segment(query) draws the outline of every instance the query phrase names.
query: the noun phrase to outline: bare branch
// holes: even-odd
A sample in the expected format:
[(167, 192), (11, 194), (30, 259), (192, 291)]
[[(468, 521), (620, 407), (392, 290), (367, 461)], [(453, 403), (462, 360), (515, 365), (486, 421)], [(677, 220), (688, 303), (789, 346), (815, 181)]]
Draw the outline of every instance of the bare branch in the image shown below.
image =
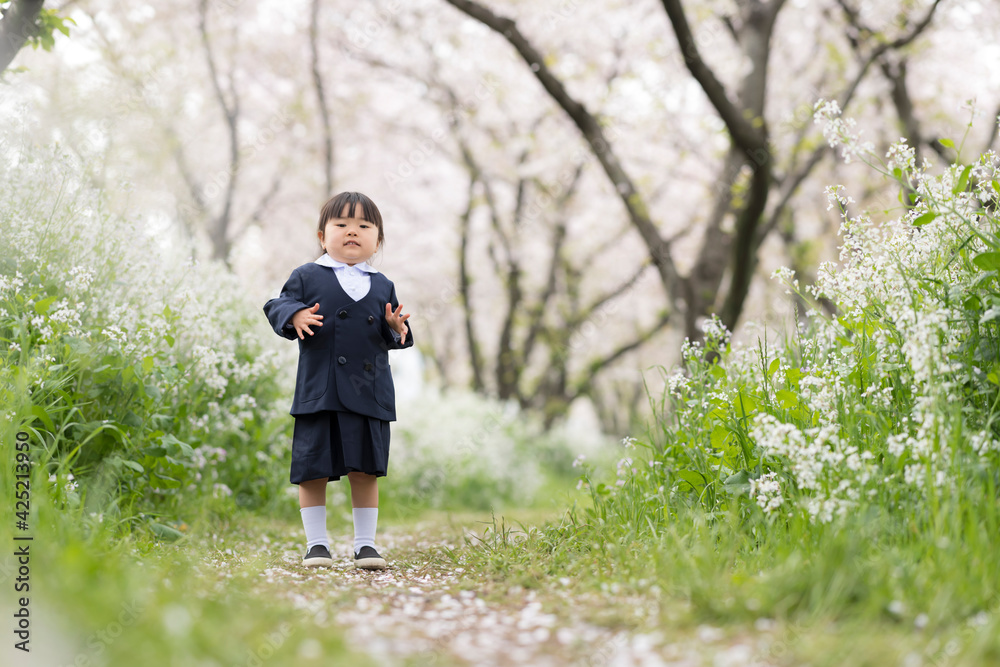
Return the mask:
[(208, 36), (207, 25), (207, 0), (201, 0), (199, 6), (199, 31), (204, 48), (212, 85), (226, 121), (229, 135), (229, 155), (228, 178), (222, 210), (215, 219), (209, 230), (209, 237), (212, 243), (213, 257), (224, 261), (227, 265), (230, 246), (228, 235), (233, 201), (239, 170), (239, 151), (238, 128), (239, 101), (235, 91), (234, 77), (230, 74), (228, 83), (232, 100), (228, 102), (223, 92), (221, 82)]
[[(905, 47), (913, 41), (928, 27), (941, 0), (935, 0), (934, 4), (930, 7), (922, 19), (907, 33), (889, 42), (882, 42), (876, 46), (862, 64), (852, 83), (845, 91), (839, 100), (841, 109), (845, 109), (870, 66), (888, 51), (895, 50)], [(839, 5), (843, 8), (849, 20), (857, 20), (857, 15), (844, 0), (837, 0)], [(848, 36), (849, 42), (856, 43), (854, 37)]]
[[(474, 306), (471, 294), (471, 282), (468, 261), (468, 251), (472, 212), (475, 206), (475, 186), (477, 182), (477, 176), (474, 162), (466, 159), (466, 164), (469, 169), (468, 199), (466, 208), (461, 217), (460, 238), (459, 272), (460, 284), (460, 296), (462, 300), (465, 324), (466, 342), (468, 346), (473, 375), (473, 390), (481, 392), (485, 389), (483, 378), (483, 363), (480, 349), (475, 334), (473, 325), (474, 319)], [(463, 141), (461, 145), (464, 157), (472, 157)]]
[[(685, 64), (692, 75), (696, 79), (725, 124), (734, 143), (745, 151), (768, 150), (765, 136), (753, 126), (743, 113), (729, 98), (724, 87), (702, 58), (687, 20), (680, 0), (661, 0), (674, 30)], [(773, 11), (775, 15), (781, 4), (779, 1)]]
[(616, 287), (609, 290), (599, 296), (584, 309), (577, 316), (566, 323), (567, 328), (574, 331), (597, 312), (603, 306), (610, 301), (628, 292), (635, 285), (645, 272), (649, 266), (649, 261), (640, 264), (630, 277)]
[[(915, 116), (913, 103), (907, 87), (906, 76), (907, 72), (905, 56), (897, 63), (891, 62), (887, 55), (891, 51), (901, 48), (917, 37), (930, 23), (939, 1), (937, 0), (913, 30), (894, 42), (895, 46), (891, 49), (882, 48), (884, 43), (875, 48), (869, 58), (869, 62), (877, 62), (884, 75), (891, 85), (891, 97), (909, 144), (915, 150), (915, 160), (919, 165), (922, 140), (919, 122)], [(874, 35), (875, 31), (862, 23), (859, 12), (852, 8), (846, 0), (837, 0), (851, 26), (855, 28), (857, 36), (848, 32), (848, 41), (859, 55), (864, 45), (861, 36)]]
[(450, 4), (472, 18), (479, 21), (504, 37), (516, 50), (548, 93), (572, 119), (590, 146), (627, 210), (634, 226), (647, 246), (654, 264), (658, 270), (665, 289), (675, 303), (681, 299), (680, 283), (682, 279), (677, 272), (671, 257), (669, 245), (665, 242), (649, 215), (645, 202), (631, 178), (624, 170), (612, 148), (598, 119), (568, 93), (562, 82), (551, 72), (541, 54), (520, 31), (513, 20), (498, 15), (477, 2), (470, 0), (445, 0)]
[(568, 402), (571, 402), (577, 398), (588, 394), (592, 391), (594, 379), (598, 372), (613, 363), (624, 355), (636, 349), (645, 343), (658, 333), (662, 332), (664, 327), (668, 324), (671, 317), (671, 312), (664, 312), (653, 326), (643, 332), (638, 333), (634, 339), (621, 345), (617, 348), (603, 357), (590, 361), (578, 380), (572, 383), (572, 387), (568, 390), (567, 395)]
[(828, 149), (828, 144), (822, 144), (813, 151), (808, 161), (793, 175), (782, 182), (778, 202), (771, 212), (766, 223), (762, 227), (754, 243), (759, 247), (767, 236), (777, 225), (784, 210), (799, 187), (809, 174), (821, 161)]
[[(869, 55), (862, 62), (854, 78), (837, 99), (841, 109), (846, 109), (871, 65), (891, 50), (905, 47), (918, 37), (930, 24), (940, 0), (936, 0), (924, 16), (910, 31), (890, 42), (884, 42), (875, 47)], [(779, 202), (772, 211), (767, 222), (757, 236), (755, 243), (759, 247), (768, 233), (776, 226), (785, 208), (799, 186), (819, 163), (827, 151), (828, 147), (825, 143), (819, 145), (813, 152), (810, 157), (797, 172), (783, 180)], [(859, 32), (873, 32), (861, 24), (857, 12), (844, 0), (837, 0), (848, 19)], [(848, 39), (854, 49), (859, 52), (862, 45), (857, 38), (849, 34)], [(930, 146), (941, 153), (942, 148), (932, 145)]]
[[(553, 235), (551, 257), (545, 287), (535, 304), (529, 308), (528, 321), (528, 331), (521, 346), (524, 363), (528, 362), (533, 350), (535, 342), (542, 330), (546, 308), (557, 290), (559, 264), (564, 241), (567, 234), (567, 223), (563, 220), (556, 224)], [(580, 181), (584, 166), (582, 163), (577, 165), (572, 178), (569, 184), (557, 199), (555, 207), (556, 211), (562, 211), (567, 203), (575, 194)]]
[(324, 167), (325, 185), (325, 197), (333, 196), (333, 170), (334, 166), (333, 147), (333, 134), (322, 76), (320, 70), (318, 47), (318, 16), (320, 0), (312, 0), (311, 7), (309, 33), (309, 40), (311, 56), (311, 66), (313, 82), (317, 97), (318, 110), (323, 128)]
[(246, 224), (246, 228), (259, 223), (274, 198), (280, 190), (281, 183), (283, 179), (284, 169), (278, 169), (275, 174), (270, 187), (266, 193), (262, 196), (254, 208), (250, 218)]

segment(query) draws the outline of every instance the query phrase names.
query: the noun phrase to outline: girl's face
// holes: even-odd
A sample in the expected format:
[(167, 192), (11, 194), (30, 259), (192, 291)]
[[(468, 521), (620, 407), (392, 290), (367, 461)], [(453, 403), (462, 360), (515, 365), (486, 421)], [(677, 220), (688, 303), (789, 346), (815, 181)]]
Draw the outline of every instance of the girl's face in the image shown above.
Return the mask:
[(349, 217), (349, 204), (343, 210), (340, 217), (328, 219), (324, 230), (318, 232), (318, 237), (323, 247), (332, 259), (352, 266), (368, 260), (378, 249), (378, 229), (375, 224), (360, 217), (363, 213), (361, 205), (355, 206), (355, 217)]

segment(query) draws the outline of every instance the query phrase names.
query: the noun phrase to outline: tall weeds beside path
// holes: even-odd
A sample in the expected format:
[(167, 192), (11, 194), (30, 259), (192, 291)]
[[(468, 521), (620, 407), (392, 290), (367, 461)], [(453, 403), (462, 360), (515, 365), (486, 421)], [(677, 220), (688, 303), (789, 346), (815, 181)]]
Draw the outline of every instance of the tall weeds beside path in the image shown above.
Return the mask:
[[(816, 663), (823, 622), (834, 628), (860, 623), (858, 646), (878, 647), (876, 654), (921, 664), (990, 664), (1000, 661), (1000, 577), (995, 555), (1000, 549), (1000, 218), (1000, 158), (991, 151), (968, 164), (959, 160), (941, 170), (915, 164), (910, 146), (894, 144), (883, 160), (859, 139), (834, 104), (820, 103), (816, 112), (830, 142), (895, 184), (901, 205), (882, 222), (861, 211), (842, 186), (829, 187), (830, 205), (843, 211), (841, 261), (822, 265), (816, 285), (802, 286), (787, 268), (774, 275), (810, 307), (794, 333), (777, 342), (766, 335), (753, 347), (735, 347), (716, 319), (705, 323), (705, 345), (685, 344), (683, 368), (664, 372), (666, 390), (656, 398), (657, 422), (649, 434), (627, 440), (615, 471), (584, 465), (581, 483), (591, 502), (570, 511), (563, 521), (529, 534), (515, 547), (483, 553), (481, 566), (506, 576), (542, 562), (551, 576), (570, 576), (579, 587), (642, 594), (681, 609), (679, 619), (729, 624), (778, 622), (796, 627), (806, 639), (796, 658), (816, 664), (860, 664), (857, 649), (844, 644)], [(833, 315), (819, 305), (822, 299), (836, 305)]]

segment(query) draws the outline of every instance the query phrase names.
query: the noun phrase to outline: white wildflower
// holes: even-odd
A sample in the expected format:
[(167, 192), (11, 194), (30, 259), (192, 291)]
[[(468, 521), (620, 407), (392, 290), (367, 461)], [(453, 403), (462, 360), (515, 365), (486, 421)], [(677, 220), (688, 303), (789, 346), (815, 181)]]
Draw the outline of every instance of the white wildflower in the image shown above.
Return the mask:
[(725, 348), (731, 340), (731, 334), (716, 314), (711, 317), (705, 319), (701, 326), (706, 342), (711, 342), (719, 349)]
[(901, 137), (898, 142), (892, 144), (886, 154), (888, 160), (887, 165), (890, 171), (897, 167), (905, 172), (913, 171), (915, 164), (915, 149), (907, 145), (907, 138)]
[(771, 472), (750, 481), (750, 495), (766, 514), (769, 514), (778, 508), (783, 504), (784, 499), (781, 493), (781, 485), (777, 478), (777, 472)]
[(624, 457), (617, 462), (617, 476), (620, 478), (627, 476), (631, 472), (635, 472), (634, 468), (632, 468), (633, 462), (632, 458), (628, 457)]

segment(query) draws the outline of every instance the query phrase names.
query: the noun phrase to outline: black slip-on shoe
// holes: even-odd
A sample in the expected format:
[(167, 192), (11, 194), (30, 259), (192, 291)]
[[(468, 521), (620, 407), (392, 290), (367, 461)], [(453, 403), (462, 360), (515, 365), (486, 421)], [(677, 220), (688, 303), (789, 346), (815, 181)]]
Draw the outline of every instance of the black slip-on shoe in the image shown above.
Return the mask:
[(355, 556), (355, 567), (363, 569), (376, 570), (386, 569), (386, 562), (372, 546), (363, 546)]
[(333, 560), (327, 547), (322, 545), (314, 545), (308, 552), (303, 561), (303, 565), (307, 567), (331, 567), (333, 564)]

